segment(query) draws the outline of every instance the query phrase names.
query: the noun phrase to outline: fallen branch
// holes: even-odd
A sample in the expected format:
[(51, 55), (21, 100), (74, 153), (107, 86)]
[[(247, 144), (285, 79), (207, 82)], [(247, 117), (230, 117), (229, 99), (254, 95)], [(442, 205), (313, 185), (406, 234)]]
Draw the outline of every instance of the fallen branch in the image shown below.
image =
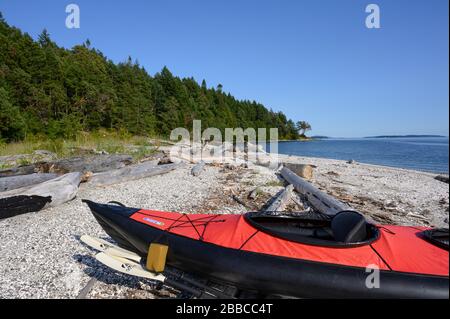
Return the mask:
[(290, 184), (285, 189), (281, 191), (273, 198), (268, 202), (270, 203), (263, 211), (273, 212), (274, 211), (280, 211), (284, 210), (287, 204), (291, 198), (292, 196), (292, 192), (294, 188), (294, 186)]

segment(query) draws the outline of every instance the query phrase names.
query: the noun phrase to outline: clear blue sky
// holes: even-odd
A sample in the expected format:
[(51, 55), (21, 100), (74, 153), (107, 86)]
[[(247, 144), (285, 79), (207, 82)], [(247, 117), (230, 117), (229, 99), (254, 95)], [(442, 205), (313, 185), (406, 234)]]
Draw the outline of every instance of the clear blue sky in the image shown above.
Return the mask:
[[(80, 43), (89, 38), (93, 45), (114, 61), (123, 61), (130, 55), (138, 60), (152, 75), (166, 65), (177, 76), (193, 76), (199, 81), (206, 78), (208, 85), (223, 84), (225, 90), (242, 99), (254, 99), (276, 110), (281, 110), (294, 120), (307, 120), (313, 125), (313, 134), (348, 137), (385, 134), (449, 134), (449, 83), (448, 0), (395, 1), (325, 0), (292, 1), (236, 0), (219, 1), (213, 0), (115, 1), (96, 0), (50, 1), (0, 0), (0, 8), (7, 22), (36, 37), (44, 27), (48, 29), (54, 41), (67, 48)], [(366, 29), (365, 24), (365, 6), (370, 3), (377, 3), (381, 10), (381, 29)], [(68, 30), (65, 26), (65, 6), (70, 3), (77, 3), (81, 10), (81, 28)]]

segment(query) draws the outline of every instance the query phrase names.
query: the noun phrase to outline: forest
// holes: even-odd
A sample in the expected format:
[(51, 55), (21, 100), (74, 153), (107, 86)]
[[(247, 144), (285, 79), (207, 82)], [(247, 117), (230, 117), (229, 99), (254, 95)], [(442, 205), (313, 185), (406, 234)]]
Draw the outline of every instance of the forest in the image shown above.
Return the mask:
[(45, 29), (36, 40), (19, 29), (8, 25), (0, 13), (0, 141), (6, 142), (19, 141), (29, 136), (44, 136), (48, 138), (74, 138), (79, 131), (92, 132), (100, 129), (115, 130), (122, 130), (134, 135), (145, 136), (168, 136), (173, 128), (180, 127), (192, 128), (192, 120), (202, 120), (202, 128), (217, 127), (223, 131), (226, 127), (279, 128), (279, 139), (296, 139), (299, 135), (297, 126), (281, 112), (276, 112), (255, 101), (237, 99), (223, 90), (222, 84), (210, 88), (204, 79), (200, 84), (193, 78), (181, 78), (173, 75), (167, 67), (152, 76), (135, 60), (130, 57), (124, 62), (116, 64), (98, 50), (92, 47), (89, 40), (70, 49), (59, 47), (51, 38)]

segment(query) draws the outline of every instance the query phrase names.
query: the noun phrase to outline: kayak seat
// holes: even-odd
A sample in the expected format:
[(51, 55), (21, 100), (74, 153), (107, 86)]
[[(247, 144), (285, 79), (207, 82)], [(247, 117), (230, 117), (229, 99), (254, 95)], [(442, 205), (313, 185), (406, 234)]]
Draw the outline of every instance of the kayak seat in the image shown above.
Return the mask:
[(316, 213), (312, 214), (297, 214), (278, 212), (251, 212), (244, 215), (245, 220), (255, 228), (265, 233), (294, 242), (327, 247), (341, 247), (346, 248), (358, 246), (367, 245), (376, 240), (379, 236), (379, 232), (376, 226), (367, 222), (363, 215), (354, 211), (344, 211), (332, 216), (325, 216)]
[(345, 243), (360, 242), (364, 241), (367, 237), (367, 232), (366, 221), (363, 215), (357, 212), (353, 211), (342, 211), (334, 216), (331, 222), (331, 228), (334, 237), (336, 241)]

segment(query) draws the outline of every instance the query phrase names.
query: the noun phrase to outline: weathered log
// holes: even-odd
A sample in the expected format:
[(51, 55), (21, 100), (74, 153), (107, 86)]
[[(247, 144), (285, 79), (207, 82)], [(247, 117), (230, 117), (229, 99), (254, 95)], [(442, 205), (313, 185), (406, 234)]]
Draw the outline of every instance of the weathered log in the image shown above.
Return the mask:
[(0, 178), (0, 192), (3, 192), (12, 190), (33, 185), (41, 183), (58, 177), (58, 174), (36, 174), (16, 176)]
[(26, 162), (28, 163), (43, 162), (51, 161), (57, 158), (57, 156), (55, 153), (44, 150), (37, 150), (30, 154), (9, 155), (7, 156), (0, 156), (0, 165), (18, 166), (22, 163)]
[(2, 170), (0, 170), (0, 178), (7, 177), (18, 176), (32, 174), (37, 172), (36, 170), (36, 166), (34, 165), (23, 165), (25, 166), (21, 166)]
[(268, 202), (270, 203), (263, 211), (271, 212), (274, 211), (280, 211), (284, 210), (287, 204), (291, 198), (293, 189), (294, 189), (294, 186), (290, 184), (285, 189), (281, 191), (273, 198)]
[(321, 213), (329, 215), (334, 215), (342, 211), (347, 210), (352, 208), (348, 205), (321, 191), (308, 182), (304, 180), (287, 168), (283, 167), (280, 172), (280, 174), (286, 181), (294, 186), (295, 190), (306, 197), (311, 206)]
[[(49, 207), (54, 207), (71, 200), (76, 196), (81, 178), (81, 173), (76, 172), (67, 174), (45, 182), (35, 185), (29, 187), (25, 187), (5, 192), (0, 193), (0, 216), (11, 217), (11, 211), (15, 211), (13, 216), (29, 212), (36, 211)], [(43, 201), (46, 204), (42, 205)]]
[(51, 197), (33, 196), (20, 195), (6, 198), (0, 198), (0, 220), (8, 218), (27, 213), (40, 211), (42, 209), (49, 203), (51, 202)]
[(193, 167), (191, 172), (193, 176), (199, 176), (205, 167), (206, 163), (203, 161), (201, 161), (198, 163)]
[(135, 180), (167, 173), (182, 166), (182, 163), (178, 164), (157, 165), (157, 161), (149, 161), (141, 164), (131, 165), (120, 169), (102, 173), (94, 174), (90, 180), (90, 184), (97, 186), (102, 186), (115, 184), (127, 181)]
[(64, 174), (70, 172), (92, 172), (97, 173), (122, 168), (132, 163), (132, 157), (128, 155), (95, 155), (97, 156), (79, 157), (66, 159), (45, 163), (36, 164), (40, 173), (62, 173)]

